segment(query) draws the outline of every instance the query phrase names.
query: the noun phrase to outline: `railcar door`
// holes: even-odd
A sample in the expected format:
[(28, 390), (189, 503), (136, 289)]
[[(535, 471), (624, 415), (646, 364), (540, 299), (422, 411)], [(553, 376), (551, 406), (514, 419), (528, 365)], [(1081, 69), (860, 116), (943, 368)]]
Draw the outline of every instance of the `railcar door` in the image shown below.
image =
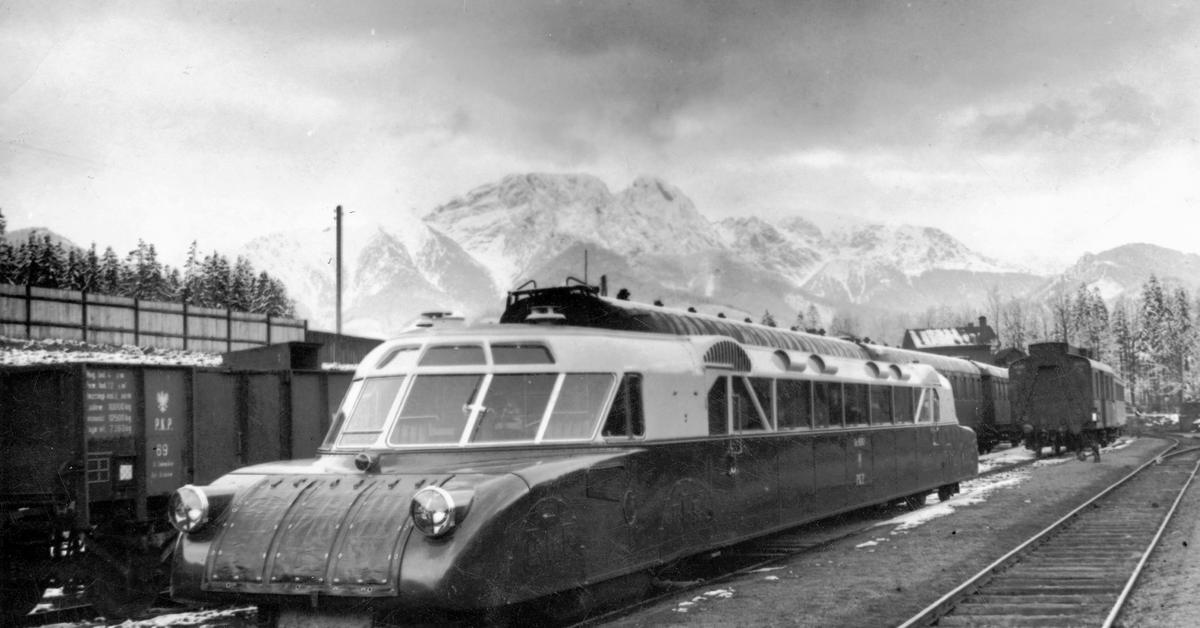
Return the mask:
[(714, 531), (719, 538), (726, 540), (737, 539), (777, 525), (779, 521), (777, 448), (775, 440), (767, 434), (772, 430), (757, 395), (762, 394), (765, 402), (770, 403), (771, 392), (770, 381), (758, 382), (758, 393), (747, 377), (721, 375), (714, 378), (709, 390), (709, 411), (710, 435), (724, 437), (712, 441), (709, 475), (717, 505)]

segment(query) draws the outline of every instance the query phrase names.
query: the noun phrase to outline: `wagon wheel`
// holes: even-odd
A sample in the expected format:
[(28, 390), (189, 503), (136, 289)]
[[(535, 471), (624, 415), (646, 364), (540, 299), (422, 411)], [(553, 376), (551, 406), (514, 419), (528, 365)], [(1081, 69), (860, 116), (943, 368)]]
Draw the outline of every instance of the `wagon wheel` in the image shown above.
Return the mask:
[(923, 492), (907, 496), (904, 499), (905, 504), (908, 509), (915, 511), (924, 506), (927, 494)]

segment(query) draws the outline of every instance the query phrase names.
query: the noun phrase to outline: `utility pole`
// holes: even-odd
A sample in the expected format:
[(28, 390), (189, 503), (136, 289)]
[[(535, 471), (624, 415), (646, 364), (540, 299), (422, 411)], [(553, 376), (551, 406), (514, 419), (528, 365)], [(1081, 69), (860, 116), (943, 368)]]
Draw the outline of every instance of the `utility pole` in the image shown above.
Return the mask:
[(335, 210), (336, 232), (336, 323), (335, 333), (338, 337), (342, 334), (342, 225), (343, 209), (341, 205), (337, 205)]

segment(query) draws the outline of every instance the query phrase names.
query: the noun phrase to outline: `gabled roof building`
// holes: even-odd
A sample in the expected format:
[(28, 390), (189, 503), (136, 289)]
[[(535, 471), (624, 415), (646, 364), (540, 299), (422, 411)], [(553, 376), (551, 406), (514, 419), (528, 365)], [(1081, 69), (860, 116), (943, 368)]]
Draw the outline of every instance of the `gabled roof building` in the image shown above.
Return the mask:
[(992, 363), (993, 350), (998, 346), (998, 338), (995, 332), (987, 323), (986, 317), (980, 316), (977, 324), (971, 324), (961, 327), (917, 329), (906, 329), (902, 343), (902, 348), (955, 357), (962, 357), (986, 363)]

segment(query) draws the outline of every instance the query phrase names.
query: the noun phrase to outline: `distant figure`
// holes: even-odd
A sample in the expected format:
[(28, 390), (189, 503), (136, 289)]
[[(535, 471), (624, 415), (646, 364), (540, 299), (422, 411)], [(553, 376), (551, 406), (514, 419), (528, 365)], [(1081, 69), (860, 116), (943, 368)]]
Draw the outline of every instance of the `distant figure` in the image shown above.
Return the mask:
[(631, 297), (631, 293), (625, 288), (621, 288), (615, 297), (619, 300), (624, 300), (628, 301)]
[(1089, 426), (1091, 428), (1088, 432), (1089, 436), (1088, 437), (1093, 457), (1093, 462), (1097, 463), (1100, 462), (1100, 440), (1098, 424), (1094, 415)]

